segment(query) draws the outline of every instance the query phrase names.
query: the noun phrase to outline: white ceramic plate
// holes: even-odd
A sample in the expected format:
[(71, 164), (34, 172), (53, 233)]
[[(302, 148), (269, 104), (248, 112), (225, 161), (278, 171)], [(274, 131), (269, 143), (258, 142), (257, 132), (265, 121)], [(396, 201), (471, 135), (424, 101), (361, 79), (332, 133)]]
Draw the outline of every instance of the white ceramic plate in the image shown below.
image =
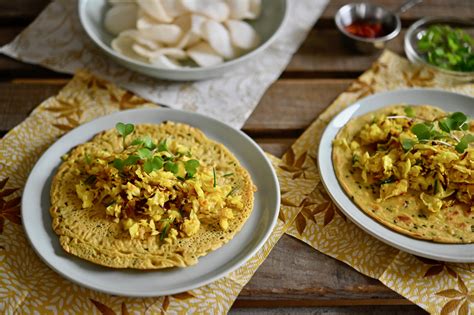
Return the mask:
[[(96, 119), (73, 130), (61, 138), (48, 149), (38, 161), (30, 174), (23, 193), (22, 204), (22, 212), (23, 224), (28, 238), (36, 252), (50, 267), (63, 276), (79, 284), (92, 289), (116, 295), (143, 297), (173, 294), (202, 286), (218, 279), (239, 267), (257, 252), (266, 241), (276, 223), (278, 214), (280, 197), (278, 180), (270, 163), (256, 143), (243, 133), (216, 120), (197, 114), (169, 109), (138, 109), (119, 112)], [(196, 265), (185, 268), (173, 268), (168, 270), (154, 271), (120, 270), (102, 267), (68, 254), (61, 248), (57, 236), (51, 228), (51, 218), (49, 213), (50, 201), (49, 195), (52, 178), (61, 161), (60, 157), (76, 145), (86, 142), (100, 131), (113, 128), (118, 121), (130, 123), (158, 123), (166, 120), (183, 122), (201, 129), (208, 137), (225, 145), (249, 172), (258, 190), (255, 194), (255, 199), (253, 212), (239, 233), (228, 243), (219, 249), (201, 258)]]
[(401, 250), (424, 257), (438, 260), (454, 262), (474, 262), (474, 244), (443, 244), (415, 239), (396, 232), (377, 222), (357, 207), (345, 193), (337, 180), (332, 162), (332, 142), (341, 128), (351, 119), (377, 109), (391, 105), (402, 103), (417, 105), (427, 104), (437, 106), (449, 112), (461, 111), (474, 118), (474, 98), (454, 93), (437, 90), (425, 89), (408, 89), (376, 94), (363, 99), (345, 109), (330, 122), (323, 134), (320, 143), (318, 160), (322, 181), (333, 200), (346, 215), (356, 224), (371, 235), (388, 244)]

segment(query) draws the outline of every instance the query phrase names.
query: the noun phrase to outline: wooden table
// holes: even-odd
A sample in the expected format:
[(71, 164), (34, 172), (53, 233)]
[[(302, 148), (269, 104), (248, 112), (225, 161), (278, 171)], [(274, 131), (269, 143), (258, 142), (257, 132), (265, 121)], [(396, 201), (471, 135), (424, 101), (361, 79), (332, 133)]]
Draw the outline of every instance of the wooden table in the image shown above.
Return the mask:
[[(343, 263), (326, 256), (297, 240), (285, 235), (280, 241), (249, 283), (242, 291), (230, 313), (286, 314), (343, 313), (351, 314), (360, 313), (414, 314), (422, 312), (421, 309), (375, 280), (362, 275)], [(340, 6), (350, 1), (332, 0), (302, 46), (278, 81), (268, 90), (255, 111), (242, 129), (259, 143), (263, 149), (277, 156), (281, 156), (314, 119), (358, 76), (376, 59), (377, 55), (368, 56), (355, 53), (343, 46), (333, 21), (334, 14)], [(35, 66), (24, 64), (0, 55), (0, 131), (2, 135), (25, 119), (29, 112), (43, 100), (59, 91), (69, 79), (69, 75), (60, 74)], [(37, 16), (49, 1), (45, 0), (0, 0), (0, 46), (10, 41)], [(404, 29), (419, 18), (427, 16), (452, 16), (474, 18), (474, 0), (425, 0), (423, 4), (419, 5), (403, 15), (402, 22)], [(389, 48), (403, 55), (402, 34), (389, 44)], [(396, 8), (402, 0), (375, 0), (371, 2), (383, 5), (390, 9)]]

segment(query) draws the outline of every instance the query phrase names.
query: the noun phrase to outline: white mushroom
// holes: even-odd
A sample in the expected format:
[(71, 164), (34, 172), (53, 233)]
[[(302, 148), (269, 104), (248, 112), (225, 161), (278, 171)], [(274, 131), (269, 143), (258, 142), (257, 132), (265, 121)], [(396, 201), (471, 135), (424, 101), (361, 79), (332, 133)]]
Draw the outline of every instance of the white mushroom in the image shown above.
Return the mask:
[(229, 33), (225, 27), (221, 23), (211, 20), (204, 22), (203, 33), (204, 37), (209, 43), (212, 48), (220, 55), (227, 59), (230, 59), (236, 56), (236, 51), (232, 45)]
[(137, 6), (134, 4), (121, 4), (114, 6), (106, 12), (104, 21), (104, 25), (107, 31), (115, 35), (117, 35), (121, 32), (128, 29), (134, 29), (137, 18)]
[(169, 23), (173, 21), (173, 19), (166, 11), (163, 5), (162, 0), (138, 0), (138, 4), (140, 7), (142, 9), (148, 14), (154, 18), (159, 22), (164, 23)]
[(229, 20), (225, 22), (225, 24), (229, 31), (231, 40), (233, 45), (237, 47), (242, 49), (247, 50), (254, 48), (259, 44), (260, 40), (258, 33), (254, 29), (254, 28), (247, 23), (242, 21), (236, 20)]
[(230, 18), (233, 19), (243, 19), (247, 17), (249, 15), (250, 11), (250, 0), (226, 0), (230, 10)]
[(212, 66), (217, 65), (223, 63), (223, 59), (207, 42), (202, 42), (190, 48), (189, 48), (187, 52), (190, 58), (196, 62), (199, 66), (204, 67)]
[(132, 37), (125, 35), (120, 35), (111, 42), (111, 46), (114, 50), (123, 55), (130, 58), (141, 61), (146, 61), (146, 59), (139, 55), (132, 49), (132, 45), (134, 44), (134, 40)]
[(214, 20), (219, 21), (224, 21), (228, 19), (230, 11), (228, 4), (221, 0), (181, 0), (183, 7), (187, 10), (191, 12), (201, 14), (206, 16)]
[(169, 58), (162, 54), (159, 54), (149, 59), (150, 63), (155, 66), (162, 68), (173, 69), (177, 69), (181, 67), (179, 63), (174, 60)]
[(181, 37), (182, 32), (179, 26), (171, 24), (157, 24), (140, 30), (140, 34), (145, 38), (167, 44), (173, 44), (177, 42)]

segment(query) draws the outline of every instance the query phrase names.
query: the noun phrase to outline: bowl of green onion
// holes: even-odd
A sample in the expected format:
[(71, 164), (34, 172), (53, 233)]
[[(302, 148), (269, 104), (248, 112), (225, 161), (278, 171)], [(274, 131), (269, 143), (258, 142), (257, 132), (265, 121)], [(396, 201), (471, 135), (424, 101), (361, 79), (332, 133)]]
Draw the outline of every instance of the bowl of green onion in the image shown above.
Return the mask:
[(469, 80), (474, 79), (474, 22), (456, 18), (440, 18), (431, 17), (422, 19), (416, 22), (407, 30), (404, 41), (405, 52), (409, 60), (415, 63), (419, 63), (424, 64), (446, 73), (457, 76), (462, 76)]

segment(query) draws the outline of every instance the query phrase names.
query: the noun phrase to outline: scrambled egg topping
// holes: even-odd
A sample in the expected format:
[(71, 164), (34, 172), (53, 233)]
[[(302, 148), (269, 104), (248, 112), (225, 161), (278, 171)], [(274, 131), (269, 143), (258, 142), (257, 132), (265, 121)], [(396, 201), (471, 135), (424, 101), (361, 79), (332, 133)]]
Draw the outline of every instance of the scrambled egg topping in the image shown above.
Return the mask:
[[(94, 156), (85, 155), (84, 161), (77, 161), (80, 165), (78, 173), (83, 174), (76, 187), (76, 192), (82, 203), (83, 209), (101, 205), (109, 218), (118, 223), (135, 239), (144, 239), (151, 236), (159, 237), (163, 242), (171, 242), (176, 239), (195, 235), (203, 224), (213, 224), (223, 230), (227, 230), (235, 212), (243, 209), (244, 205), (239, 195), (233, 194), (238, 187), (232, 187), (230, 178), (234, 174), (223, 174), (210, 165), (195, 162), (192, 177), (186, 168), (187, 162), (193, 160), (191, 150), (171, 140), (164, 149), (156, 148), (150, 151), (152, 155), (146, 158), (152, 162), (155, 158), (163, 162), (164, 166), (157, 166), (148, 172), (144, 166), (146, 160), (136, 159), (135, 163), (117, 163), (116, 160), (125, 161), (137, 150), (137, 146), (130, 146), (118, 154), (101, 150)], [(168, 167), (166, 162), (172, 162)]]
[[(350, 143), (345, 139), (336, 140), (335, 145), (342, 146), (352, 154), (352, 168), (359, 171), (364, 184), (374, 187), (378, 187), (379, 197), (378, 202), (413, 191), (417, 191), (427, 213), (435, 213), (452, 204), (456, 201), (467, 204), (474, 212), (474, 148), (467, 146), (463, 152), (459, 152), (456, 146), (464, 134), (472, 132), (474, 124), (470, 123), (470, 130), (465, 131), (461, 130), (448, 133), (440, 129), (437, 122), (427, 122), (418, 118), (405, 116), (403, 109), (388, 115), (379, 115), (374, 117), (372, 122), (363, 126)], [(434, 136), (427, 139), (420, 140), (411, 128), (420, 121), (433, 127), (430, 131)]]

